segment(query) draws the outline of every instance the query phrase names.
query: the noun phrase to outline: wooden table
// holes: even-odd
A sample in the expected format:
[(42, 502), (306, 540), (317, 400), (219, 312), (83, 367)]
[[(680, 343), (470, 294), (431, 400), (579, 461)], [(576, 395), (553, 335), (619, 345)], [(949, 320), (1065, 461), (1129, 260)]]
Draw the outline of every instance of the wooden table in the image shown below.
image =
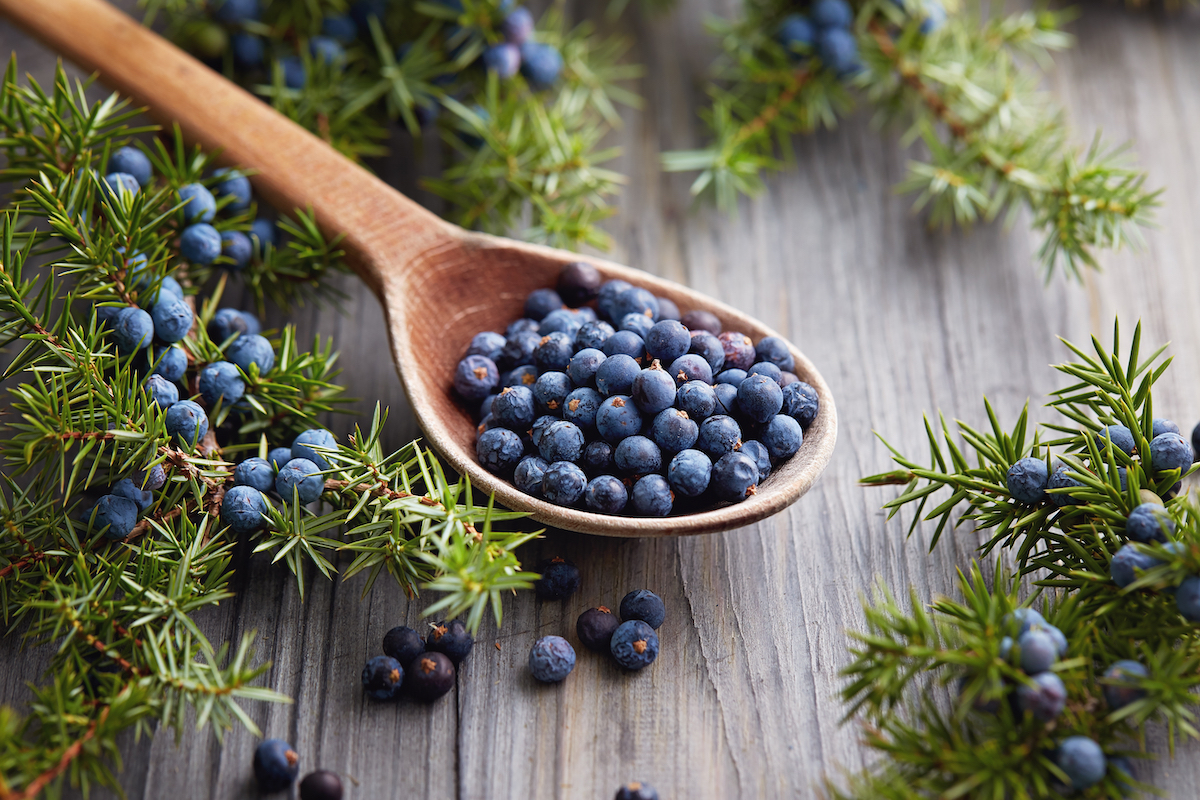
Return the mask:
[[(663, 541), (614, 541), (555, 532), (523, 551), (530, 562), (553, 553), (571, 558), (583, 569), (583, 590), (564, 603), (537, 603), (528, 592), (506, 603), (504, 628), (485, 626), (452, 694), (430, 708), (364, 702), (359, 670), (393, 624), (417, 625), (427, 598), (410, 603), (385, 579), (363, 598), (361, 579), (331, 583), (310, 578), (311, 596), (301, 604), (288, 571), (239, 550), (237, 598), (203, 618), (213, 642), (258, 630), (258, 655), (275, 663), (265, 682), (295, 698), (293, 706), (250, 705), (250, 712), (268, 735), (284, 737), (298, 747), (305, 770), (320, 766), (347, 775), (350, 798), (609, 798), (625, 780), (649, 780), (666, 799), (814, 797), (821, 778), (864, 765), (855, 725), (841, 725), (838, 670), (848, 662), (845, 629), (861, 626), (860, 596), (878, 579), (901, 593), (915, 583), (923, 599), (953, 588), (954, 567), (969, 563), (977, 537), (961, 532), (928, 554), (928, 529), (906, 541), (906, 518), (888, 523), (878, 508), (894, 492), (859, 488), (857, 478), (889, 466), (876, 430), (909, 452), (924, 452), (921, 414), (938, 410), (982, 424), (984, 393), (1010, 421), (1028, 397), (1036, 406), (1057, 383), (1049, 364), (1067, 357), (1055, 337), (1109, 336), (1115, 314), (1130, 328), (1141, 317), (1149, 343), (1171, 342), (1177, 365), (1160, 381), (1155, 407), (1188, 428), (1200, 417), (1195, 368), (1200, 340), (1200, 241), (1194, 235), (1200, 204), (1200, 19), (1195, 11), (1169, 17), (1092, 7), (1075, 27), (1079, 47), (1060, 58), (1049, 84), (1067, 106), (1082, 143), (1098, 125), (1113, 143), (1133, 138), (1154, 185), (1168, 186), (1165, 206), (1143, 252), (1104, 256), (1105, 271), (1080, 286), (1057, 277), (1046, 287), (1033, 261), (1038, 243), (1022, 215), (1011, 232), (987, 225), (966, 233), (929, 232), (891, 188), (904, 175), (906, 155), (894, 138), (873, 132), (864, 111), (838, 129), (798, 140), (797, 164), (732, 220), (710, 209), (689, 210), (688, 177), (660, 174), (658, 151), (699, 145), (705, 137), (693, 114), (713, 48), (700, 23), (705, 13), (730, 13), (734, 3), (683, 0), (672, 17), (637, 19), (633, 58), (648, 66), (646, 111), (627, 114), (618, 169), (632, 178), (609, 228), (616, 240), (615, 258), (719, 297), (786, 333), (816, 361), (838, 398), (842, 438), (824, 478), (808, 496), (773, 520), (722, 535)], [(544, 633), (572, 635), (577, 614), (596, 603), (615, 605), (627, 590), (650, 587), (667, 601), (659, 661), (641, 674), (625, 675), (604, 659), (583, 654), (573, 675), (557, 688), (535, 685), (524, 666), (531, 641)], [(208, 732), (126, 741), (123, 784), (130, 798), (238, 798), (254, 796), (250, 765), (255, 738), (237, 728), (221, 744)], [(377, 398), (393, 408), (388, 441), (396, 446), (418, 434), (385, 351), (381, 313), (367, 289), (347, 278), (352, 314), (306, 310), (294, 316), (303, 338), (331, 334), (342, 353), (343, 381), (366, 412)], [(1193, 796), (1200, 777), (1200, 747), (1188, 743), (1168, 762), (1162, 731), (1152, 731), (1149, 746), (1165, 760), (1139, 774), (1179, 798)], [(22, 704), (47, 661), (44, 651), (21, 653), (16, 637), (4, 639), (0, 700)], [(0, 49), (18, 51), (21, 67), (49, 83), (54, 58), (8, 26), (0, 26)], [(411, 192), (416, 171), (430, 165), (399, 135), (384, 173)], [(340, 416), (330, 426), (345, 432), (354, 422)]]

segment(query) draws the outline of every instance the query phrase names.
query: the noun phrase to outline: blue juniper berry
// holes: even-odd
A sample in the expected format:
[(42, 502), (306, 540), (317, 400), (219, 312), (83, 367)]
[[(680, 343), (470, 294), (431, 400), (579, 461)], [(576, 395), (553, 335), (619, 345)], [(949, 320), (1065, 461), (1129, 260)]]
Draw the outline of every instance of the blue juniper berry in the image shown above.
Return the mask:
[(665, 619), (665, 605), (661, 597), (649, 590), (639, 589), (630, 592), (623, 597), (619, 609), (622, 621), (637, 620), (645, 621), (652, 629), (658, 629)]
[(417, 656), (425, 652), (425, 644), (419, 633), (412, 628), (405, 626), (392, 627), (385, 635), (382, 644), (384, 654), (396, 660), (402, 667), (407, 668)]
[(562, 411), (564, 419), (577, 425), (582, 431), (589, 432), (594, 431), (596, 415), (603, 400), (602, 396), (594, 389), (583, 387), (572, 390), (566, 397)]
[(653, 628), (642, 620), (631, 620), (622, 623), (613, 634), (610, 644), (610, 651), (615, 659), (621, 666), (631, 670), (638, 670), (650, 665), (656, 659), (659, 648), (658, 638)]
[(534, 363), (540, 373), (550, 371), (565, 372), (569, 365), (573, 353), (574, 333), (568, 334), (561, 331), (555, 331), (542, 336), (534, 352)]
[(399, 698), (404, 676), (404, 670), (397, 660), (388, 655), (375, 656), (368, 660), (362, 671), (361, 680), (365, 693), (370, 699), (382, 702), (393, 701)]
[(513, 482), (518, 490), (535, 497), (541, 497), (541, 486), (545, 471), (549, 466), (549, 462), (537, 455), (530, 455), (522, 458), (514, 469)]
[(729, 452), (719, 457), (713, 466), (711, 476), (711, 485), (721, 499), (738, 503), (755, 493), (758, 480), (758, 466), (750, 456), (737, 452)]
[(629, 396), (613, 395), (604, 400), (597, 413), (596, 426), (600, 436), (614, 445), (625, 438), (639, 433), (642, 426), (642, 416)]
[(143, 488), (135, 483), (131, 478), (123, 478), (115, 483), (110, 494), (133, 501), (140, 513), (147, 511), (153, 504), (154, 500), (153, 493), (148, 489)]
[(324, 479), (318, 466), (307, 458), (295, 457), (278, 470), (275, 480), (275, 490), (286, 503), (290, 503), (293, 499), (294, 492), (298, 492), (300, 504), (306, 505), (316, 501), (324, 489)]
[(471, 355), (461, 360), (456, 369), (454, 379), (454, 388), (465, 400), (481, 400), (493, 391), (499, 382), (499, 374), (496, 364), (483, 356)]
[(1019, 460), (1007, 470), (1007, 488), (1015, 501), (1026, 504), (1037, 504), (1047, 499), (1046, 490), (1049, 478), (1046, 462), (1042, 458), (1026, 457)]
[(620, 354), (624, 354), (629, 356), (640, 365), (645, 363), (646, 354), (644, 340), (635, 333), (627, 330), (619, 330), (606, 339), (599, 349), (610, 359)]
[(673, 457), (668, 467), (667, 473), (668, 481), (675, 492), (687, 497), (698, 497), (708, 488), (712, 469), (712, 461), (705, 453), (694, 449), (687, 449), (680, 452)]
[(574, 506), (582, 499), (587, 483), (587, 478), (583, 471), (576, 465), (568, 461), (561, 461), (550, 464), (543, 477), (542, 493), (546, 500), (561, 506)]
[(674, 502), (674, 495), (666, 478), (658, 473), (644, 475), (635, 482), (630, 497), (634, 513), (641, 516), (654, 517), (665, 517), (671, 513)]
[(596, 387), (603, 396), (622, 395), (627, 395), (631, 392), (634, 379), (640, 374), (641, 369), (636, 360), (627, 354), (618, 354), (607, 357), (599, 366), (596, 375)]
[(285, 791), (296, 779), (299, 769), (299, 757), (291, 745), (280, 739), (275, 738), (265, 740), (257, 746), (253, 759), (253, 771), (260, 792), (267, 794)]
[(525, 453), (525, 445), (516, 433), (503, 428), (489, 428), (479, 435), (476, 444), (476, 454), (480, 463), (492, 473), (505, 477), (511, 475), (517, 464)]
[(619, 514), (624, 510), (628, 501), (628, 490), (622, 481), (611, 475), (600, 475), (590, 480), (585, 489), (585, 504), (590, 511), (605, 514)]
[(426, 637), (425, 646), (427, 651), (444, 654), (456, 667), (469, 655), (473, 647), (474, 640), (461, 620), (441, 621), (431, 625)]
[(708, 385), (714, 381), (711, 368), (707, 361), (699, 355), (688, 353), (674, 360), (669, 367), (668, 372), (680, 386), (692, 381), (698, 381)]
[(581, 580), (580, 571), (573, 562), (558, 556), (548, 559), (544, 559), (537, 565), (536, 570), (541, 576), (534, 584), (535, 595), (541, 600), (558, 601), (567, 599), (578, 590)]
[(263, 516), (266, 511), (266, 504), (262, 494), (258, 489), (248, 485), (235, 485), (227, 490), (222, 500), (220, 514), (222, 524), (227, 525), (234, 534), (244, 534), (252, 532), (262, 527), (264, 523)]
[(235, 365), (227, 361), (217, 361), (206, 366), (200, 373), (198, 384), (200, 394), (209, 407), (215, 407), (219, 402), (228, 407), (241, 399), (245, 392), (245, 383)]
[(233, 476), (234, 485), (243, 485), (252, 487), (261, 492), (271, 491), (274, 487), (276, 468), (265, 459), (257, 457), (250, 457), (240, 462), (235, 468)]
[(167, 432), (187, 446), (191, 447), (196, 445), (208, 433), (208, 419), (202, 407), (190, 400), (184, 400), (172, 405), (166, 412), (164, 419)]
[(562, 682), (574, 668), (576, 659), (575, 651), (564, 637), (549, 635), (538, 639), (531, 649), (528, 660), (529, 668), (532, 675), (538, 682), (551, 683)]
[(182, 210), (185, 221), (192, 223), (209, 223), (214, 219), (216, 210), (216, 202), (211, 192), (200, 183), (191, 183), (180, 188), (178, 192), (179, 201), (183, 204)]
[(204, 265), (211, 265), (222, 253), (222, 241), (220, 233), (212, 226), (206, 223), (195, 223), (185, 228), (181, 235), (180, 242), (180, 252), (186, 260)]
[(600, 350), (607, 339), (615, 333), (613, 326), (603, 320), (598, 320), (590, 322), (585, 322), (576, 333), (575, 346), (577, 352), (589, 348)]

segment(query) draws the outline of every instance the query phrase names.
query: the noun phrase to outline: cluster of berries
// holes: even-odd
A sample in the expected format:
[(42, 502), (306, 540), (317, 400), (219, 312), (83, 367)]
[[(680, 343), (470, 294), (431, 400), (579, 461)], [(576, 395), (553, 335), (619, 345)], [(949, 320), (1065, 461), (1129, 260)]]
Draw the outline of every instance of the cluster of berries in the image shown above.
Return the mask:
[[(858, 45), (852, 30), (854, 12), (847, 0), (815, 0), (806, 14), (792, 13), (784, 17), (777, 30), (776, 38), (796, 61), (801, 61), (813, 53), (823, 65), (841, 76), (850, 76), (862, 70)], [(946, 21), (946, 10), (939, 0), (923, 0), (912, 11), (921, 21), (920, 31), (927, 35), (939, 29)], [(893, 0), (898, 5), (907, 8), (914, 0)]]
[(457, 669), (470, 652), (474, 643), (463, 622), (457, 620), (449, 622), (439, 622), (432, 626), (423, 641), (417, 630), (403, 626), (394, 627), (386, 633), (383, 642), (384, 655), (372, 657), (363, 668), (361, 679), (365, 694), (372, 700), (384, 702), (398, 700), (402, 692), (419, 701), (431, 702), (445, 695), (454, 686)]
[[(601, 606), (589, 609), (581, 614), (577, 621), (576, 632), (581, 643), (590, 650), (611, 655), (619, 665), (629, 670), (639, 670), (653, 663), (659, 651), (659, 640), (656, 632), (665, 619), (665, 605), (660, 597), (648, 590), (635, 590), (625, 596), (620, 605), (620, 621), (607, 607)], [(564, 637), (551, 635), (538, 639), (530, 650), (529, 670), (536, 680), (547, 683), (563, 681), (576, 665), (576, 651)], [(573, 563), (559, 556), (539, 563), (538, 570), (542, 577), (534, 585), (536, 595), (540, 600), (557, 601), (568, 599), (580, 586), (580, 572)]]
[(296, 496), (302, 506), (317, 501), (324, 489), (323, 472), (331, 469), (325, 455), (337, 450), (335, 436), (327, 429), (315, 428), (303, 431), (293, 441), (291, 447), (272, 448), (265, 459), (257, 456), (244, 459), (235, 468), (233, 475), (233, 486), (226, 491), (221, 503), (220, 520), (235, 534), (246, 534), (262, 528), (267, 510), (267, 494), (273, 490), (283, 503), (291, 503)]
[[(1059, 508), (1080, 503), (1071, 491), (1084, 485), (1070, 475), (1071, 468), (1061, 463), (1051, 472), (1045, 459), (1026, 457), (1019, 460), (1007, 470), (1006, 481), (1010, 495), (1019, 502), (1032, 505), (1050, 502)], [(1193, 447), (1180, 433), (1178, 425), (1170, 420), (1157, 418), (1152, 421), (1152, 434), (1149, 457), (1140, 456), (1141, 466), (1152, 474), (1160, 474), (1177, 469), (1181, 475), (1189, 470), (1193, 462)], [(1134, 436), (1127, 426), (1112, 423), (1094, 434), (1102, 455), (1111, 446), (1131, 458), (1139, 457)], [(1118, 473), (1122, 491), (1127, 487), (1126, 468), (1118, 467)], [(1173, 491), (1180, 487), (1178, 482)]]
[(504, 41), (489, 46), (483, 51), (482, 60), (485, 68), (503, 79), (508, 79), (521, 72), (532, 89), (541, 90), (551, 88), (560, 76), (563, 66), (562, 54), (550, 44), (537, 42), (532, 39), (535, 25), (532, 15), (523, 5), (505, 10), (505, 15), (499, 29)]
[[(252, 188), (248, 178), (236, 171), (223, 168), (213, 172), (214, 186), (211, 190), (201, 183), (186, 184), (177, 191), (185, 226), (181, 233), (179, 245), (181, 255), (190, 262), (207, 266), (215, 264), (236, 272), (244, 270), (255, 256), (261, 257), (267, 246), (277, 246), (278, 234), (274, 221), (264, 217), (255, 218), (248, 233), (238, 230), (218, 231), (212, 224), (218, 211), (239, 214), (248, 210), (252, 202)], [(125, 146), (115, 151), (105, 166), (104, 186), (111, 195), (135, 194), (148, 185), (153, 177), (152, 165), (145, 153), (135, 147)], [(138, 273), (145, 270), (147, 263), (145, 255), (137, 252), (124, 255), (125, 267), (132, 274), (132, 286), (138, 288)], [(164, 290), (182, 297), (182, 290), (174, 279), (167, 277), (155, 298)], [(172, 331), (178, 330), (184, 320), (178, 319)], [(126, 347), (133, 347), (137, 339), (126, 342)], [(142, 277), (143, 288), (149, 285)], [(178, 339), (188, 330), (185, 326)]]
[[(1180, 553), (1183, 544), (1171, 539), (1177, 526), (1160, 498), (1149, 490), (1142, 490), (1143, 502), (1131, 511), (1125, 521), (1124, 532), (1129, 542), (1116, 552), (1110, 562), (1110, 577), (1119, 587), (1124, 588), (1134, 583), (1140, 574), (1165, 563), (1141, 548), (1156, 542), (1169, 552)], [(1082, 483), (1070, 475), (1067, 465), (1058, 465), (1051, 474), (1044, 459), (1028, 457), (1017, 461), (1007, 472), (1007, 486), (1014, 499), (1025, 504), (1040, 504), (1048, 501), (1059, 507), (1078, 504), (1079, 500), (1072, 495), (1071, 489), (1082, 487)], [(1169, 419), (1154, 418), (1148, 458), (1142, 457), (1140, 463), (1155, 475), (1175, 470), (1182, 475), (1192, 467), (1195, 452), (1192, 443), (1183, 437), (1177, 424)], [(1200, 575), (1186, 577), (1174, 593), (1180, 614), (1190, 621), (1200, 621)], [(1102, 453), (1109, 445), (1132, 458), (1137, 456), (1135, 438), (1127, 426), (1113, 423), (1095, 434)], [(1118, 467), (1122, 490), (1127, 486), (1125, 467)], [(1198, 425), (1192, 436), (1194, 443), (1200, 430)], [(1178, 491), (1181, 484), (1177, 482), (1171, 491)]]
[[(497, 26), (502, 41), (485, 47), (482, 54), (482, 65), (504, 80), (522, 72), (531, 87), (537, 90), (550, 88), (557, 80), (563, 68), (562, 54), (552, 45), (534, 41), (534, 18), (527, 8), (501, 3), (502, 19)], [(262, 13), (261, 0), (223, 0), (214, 4), (211, 21), (192, 32), (192, 47), (201, 56), (216, 62), (230, 53), (235, 69), (250, 72), (266, 69), (271, 58), (266, 39), (260, 36)], [(344, 70), (347, 60), (347, 47), (358, 40), (373, 46), (370, 19), (384, 20), (387, 9), (386, 0), (362, 0), (351, 5), (348, 14), (330, 13), (321, 20), (321, 33), (306, 40), (308, 60), (294, 51), (277, 59), (286, 87), (301, 90), (308, 82), (308, 63), (319, 62), (336, 71)], [(452, 58), (467, 40), (466, 33), (457, 25), (447, 26), (444, 38)], [(464, 10), (461, 0), (434, 0), (460, 15)], [(412, 44), (408, 41), (397, 48), (396, 60), (402, 62)], [(432, 108), (418, 106), (418, 111), (428, 118)]]
[(510, 324), (505, 333), (477, 333), (456, 369), (453, 384), (458, 396), (478, 410), (477, 460), (490, 472), (511, 480), (518, 490), (562, 506), (584, 506), (595, 513), (661, 516), (697, 509), (719, 501), (738, 502), (753, 494), (774, 466), (796, 453), (820, 408), (816, 391), (793, 374), (794, 358), (784, 340), (768, 336), (756, 343), (740, 332), (722, 330), (720, 320), (705, 310), (681, 314), (673, 302), (621, 280), (602, 281), (596, 268), (581, 262), (565, 266), (555, 288), (532, 291), (524, 306), (525, 317)]
[[(1000, 643), (1000, 658), (1017, 664), (1030, 680), (1021, 683), (1007, 695), (1014, 711), (1019, 717), (1027, 712), (1042, 723), (1050, 723), (1059, 717), (1066, 705), (1067, 691), (1063, 681), (1051, 670), (1056, 662), (1067, 655), (1068, 641), (1060, 630), (1047, 622), (1039, 612), (1030, 608), (1022, 608), (1005, 617), (1006, 625), (1017, 628), (1014, 636), (1005, 636)], [(1088, 736), (1075, 735), (1063, 738), (1054, 753), (1054, 761), (1067, 777), (1073, 790), (1082, 790), (1101, 782), (1110, 766), (1123, 782), (1132, 781), (1132, 767), (1123, 756), (1106, 757), (1100, 745)], [(1111, 710), (1115, 711), (1144, 697), (1145, 692), (1137, 686), (1136, 679), (1148, 676), (1145, 667), (1137, 661), (1123, 660), (1113, 664), (1104, 674), (1104, 693)], [(1000, 710), (999, 700), (977, 701), (978, 710), (994, 713)]]
[[(199, 56), (217, 68), (227, 53), (236, 69), (250, 73), (267, 68), (269, 59), (267, 41), (262, 35), (262, 3), (258, 0), (218, 0), (210, 5), (211, 17), (206, 24), (198, 25), (191, 32), (188, 45)], [(332, 14), (323, 18), (321, 34), (307, 39), (307, 50), (312, 60), (322, 62), (335, 70), (342, 70), (346, 61), (345, 46), (361, 35), (369, 40), (368, 16), (375, 12), (374, 3), (356, 3), (351, 16)], [(277, 60), (287, 88), (302, 89), (308, 82), (308, 69), (305, 59), (294, 50), (291, 55), (284, 55)], [(382, 9), (377, 15), (382, 18)]]
[[(259, 791), (264, 794), (270, 794), (288, 791), (297, 778), (299, 770), (299, 756), (290, 744), (280, 739), (266, 739), (257, 746), (253, 760), (253, 769)], [(336, 773), (326, 770), (317, 770), (306, 775), (299, 785), (299, 800), (341, 800), (343, 793), (342, 782)]]

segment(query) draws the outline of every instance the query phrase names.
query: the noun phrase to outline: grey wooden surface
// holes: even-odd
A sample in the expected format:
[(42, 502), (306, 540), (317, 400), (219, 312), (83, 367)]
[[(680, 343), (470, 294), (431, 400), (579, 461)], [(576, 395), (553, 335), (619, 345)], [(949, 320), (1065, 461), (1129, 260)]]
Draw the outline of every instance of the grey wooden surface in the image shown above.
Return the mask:
[[(567, 603), (538, 604), (527, 593), (508, 602), (503, 630), (485, 627), (452, 695), (430, 708), (364, 703), (357, 675), (389, 626), (418, 623), (423, 601), (409, 602), (385, 579), (364, 599), (361, 580), (321, 582), (302, 604), (286, 571), (239, 551), (236, 599), (205, 617), (206, 630), (215, 641), (258, 630), (258, 657), (274, 661), (265, 682), (295, 697), (294, 706), (252, 706), (250, 712), (268, 735), (285, 737), (299, 749), (305, 770), (320, 766), (344, 774), (351, 798), (609, 798), (621, 782), (641, 778), (660, 788), (663, 798), (814, 797), (821, 778), (864, 765), (855, 727), (839, 725), (838, 671), (847, 661), (845, 629), (861, 626), (859, 598), (878, 577), (898, 592), (915, 583), (925, 599), (952, 588), (954, 568), (970, 561), (976, 538), (962, 533), (927, 554), (928, 530), (906, 541), (903, 522), (887, 523), (878, 508), (892, 492), (859, 488), (855, 480), (889, 465), (873, 429), (912, 452), (923, 448), (921, 414), (939, 409), (982, 423), (981, 395), (987, 393), (1006, 420), (1056, 385), (1050, 365), (1066, 356), (1054, 337), (1108, 336), (1114, 315), (1144, 322), (1150, 343), (1172, 342), (1177, 364), (1161, 383), (1155, 407), (1189, 426), (1200, 416), (1196, 367), (1200, 337), (1200, 241), (1193, 235), (1200, 204), (1200, 17), (1090, 8), (1075, 26), (1079, 47), (1060, 58), (1049, 86), (1066, 104), (1082, 141), (1099, 125), (1113, 142), (1133, 138), (1153, 183), (1169, 187), (1159, 224), (1142, 252), (1105, 256), (1105, 271), (1077, 287), (1058, 277), (1045, 288), (1034, 264), (1037, 242), (1020, 221), (1011, 232), (986, 226), (967, 233), (929, 233), (893, 189), (907, 158), (892, 136), (875, 133), (863, 112), (836, 131), (800, 139), (795, 169), (772, 179), (763, 198), (743, 203), (738, 220), (688, 206), (687, 177), (662, 175), (656, 168), (659, 150), (699, 145), (704, 138), (693, 113), (713, 47), (701, 28), (703, 14), (732, 12), (735, 2), (683, 0), (673, 16), (630, 23), (635, 58), (648, 66), (646, 111), (627, 114), (618, 169), (632, 177), (610, 229), (617, 241), (616, 259), (688, 284), (752, 313), (790, 336), (819, 365), (838, 399), (842, 439), (821, 483), (795, 506), (765, 523), (721, 535), (679, 540), (612, 541), (559, 533), (529, 547), (525, 555), (563, 554), (583, 568), (583, 589)], [(594, 603), (616, 604), (627, 589), (655, 589), (667, 602), (662, 653), (652, 668), (630, 676), (586, 652), (564, 685), (537, 687), (523, 668), (529, 645), (540, 634), (572, 635), (576, 614)], [(236, 798), (252, 796), (250, 764), (254, 738), (236, 729), (220, 744), (208, 732), (128, 741), (122, 782), (130, 798)], [(347, 279), (352, 315), (307, 310), (293, 317), (305, 334), (333, 335), (343, 355), (343, 380), (365, 411), (378, 399), (393, 407), (388, 441), (396, 446), (418, 433), (386, 353), (381, 313), (365, 288)], [(1178, 798), (1196, 796), (1200, 747), (1189, 743), (1169, 762), (1160, 734), (1149, 745), (1165, 759), (1140, 774)], [(45, 662), (43, 653), (21, 651), (11, 637), (1, 643), (0, 700), (21, 703)], [(0, 51), (17, 50), (24, 68), (48, 79), (54, 58), (10, 27), (0, 25)], [(383, 169), (393, 183), (410, 191), (421, 159), (398, 137), (396, 155)], [(333, 428), (344, 432), (353, 421), (337, 417)]]

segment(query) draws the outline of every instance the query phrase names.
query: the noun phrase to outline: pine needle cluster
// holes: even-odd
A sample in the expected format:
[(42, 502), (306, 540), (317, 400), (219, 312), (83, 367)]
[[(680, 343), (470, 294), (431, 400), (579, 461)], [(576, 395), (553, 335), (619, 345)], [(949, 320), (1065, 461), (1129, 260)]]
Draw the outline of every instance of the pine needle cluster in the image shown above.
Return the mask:
[[(222, 499), (233, 484), (234, 462), (284, 444), (344, 402), (332, 342), (318, 340), (306, 351), (291, 326), (267, 334), (277, 357), (272, 368), (241, 373), (247, 387), (243, 402), (209, 408), (210, 432), (191, 446), (168, 434), (164, 411), (146, 388), (145, 350), (126, 355), (116, 348), (101, 311), (148, 303), (172, 277), (196, 308), (196, 323), (180, 343), (189, 364), (180, 395), (196, 395), (194, 375), (236, 342), (210, 340), (208, 328), (230, 275), (221, 258), (212, 267), (188, 263), (179, 252), (179, 234), (185, 223), (177, 189), (191, 182), (216, 185), (208, 155), (167, 137), (140, 144), (156, 173), (138, 192), (113, 191), (102, 177), (112, 152), (151, 129), (134, 127), (136, 112), (115, 95), (89, 103), (86, 83), (71, 83), (61, 68), (48, 91), (33, 81), (21, 86), (13, 60), (0, 87), (0, 176), (13, 190), (0, 214), (0, 346), (5, 363), (0, 442), (0, 605), (6, 630), (50, 654), (50, 668), (37, 681), (27, 710), (0, 709), (0, 798), (29, 798), (59, 792), (66, 781), (87, 790), (100, 786), (117, 789), (118, 737), (125, 730), (148, 735), (157, 721), (180, 734), (188, 724), (221, 732), (237, 722), (256, 732), (246, 701), (289, 701), (255, 681), (270, 667), (253, 657), (253, 632), (232, 643), (216, 645), (203, 634), (195, 615), (233, 596), (232, 556), (239, 537), (221, 522)], [(338, 553), (347, 551), (344, 577), (366, 574), (365, 589), (386, 572), (411, 596), (426, 588), (442, 594), (426, 613), (464, 615), (473, 630), (488, 612), (501, 620), (501, 593), (532, 586), (513, 550), (536, 534), (502, 529), (519, 515), (494, 509), (463, 480), (450, 479), (432, 454), (415, 442), (390, 453), (380, 443), (387, 413), (378, 407), (371, 421), (328, 451), (320, 512), (291, 498), (274, 498), (251, 544), (292, 570), (303, 595), (307, 574), (334, 578)], [(336, 241), (323, 237), (303, 210), (278, 223), (288, 236), (278, 248), (263, 246), (240, 275), (259, 302), (287, 305), (321, 298), (328, 290), (325, 277), (344, 268)], [(86, 510), (123, 478), (146, 483), (159, 468), (164, 479), (129, 534), (117, 541)], [(213, 224), (225, 231), (248, 229), (265, 208), (227, 214), (224, 196)], [(135, 271), (133, 253), (146, 256)]]
[[(1196, 469), (1155, 469), (1149, 456), (1154, 433), (1171, 427), (1154, 417), (1152, 387), (1171, 363), (1161, 349), (1144, 356), (1139, 325), (1124, 356), (1117, 326), (1110, 349), (1093, 339), (1093, 353), (1067, 343), (1078, 360), (1057, 366), (1068, 384), (1051, 395), (1052, 422), (1035, 427), (1024, 410), (1010, 430), (987, 405), (988, 428), (926, 422), (931, 458), (923, 465), (888, 446), (899, 469), (862, 479), (869, 486), (900, 485), (903, 492), (885, 505), (891, 516), (910, 506), (914, 514), (910, 534), (921, 521), (936, 522), (931, 548), (946, 530), (965, 523), (986, 535), (983, 554), (1001, 549), (1013, 555), (1017, 573), (1009, 578), (999, 565), (989, 587), (977, 565), (960, 578), (961, 602), (942, 598), (926, 609), (913, 593), (909, 613), (883, 588), (867, 611), (867, 631), (857, 635), (842, 697), (863, 720), (866, 744), (886, 755), (876, 768), (852, 777), (834, 796), (905, 798), (1046, 798), (1062, 796), (1066, 778), (1054, 752), (1065, 736), (1083, 735), (1099, 743), (1108, 758), (1108, 774), (1080, 796), (1115, 799), (1154, 789), (1136, 782), (1136, 760), (1146, 758), (1146, 725), (1164, 725), (1172, 751), (1179, 736), (1198, 737), (1195, 692), (1200, 664), (1200, 629), (1185, 590), (1200, 572), (1200, 510), (1179, 482)], [(1003, 654), (1005, 637), (1014, 636), (1011, 613), (1033, 603), (1065, 634), (1070, 650), (1053, 668), (1067, 688), (1066, 710), (1056, 719), (1042, 723), (1009, 702), (1012, 687), (1028, 680)], [(1006, 476), (1019, 459), (1044, 459), (1050, 472), (1059, 472), (1045, 499), (1031, 505), (1015, 500)], [(1116, 683), (1104, 672), (1123, 658), (1141, 662), (1148, 675), (1128, 680), (1135, 700), (1116, 704), (1104, 692)], [(1160, 516), (1162, 536), (1148, 540), (1126, 527), (1132, 511), (1148, 502)], [(1108, 425), (1126, 426), (1135, 442), (1130, 454), (1100, 432)], [(1126, 580), (1114, 562), (1138, 554)], [(1032, 586), (1036, 599), (1022, 603), (1017, 597)]]
[(859, 95), (875, 110), (877, 123), (902, 129), (904, 144), (922, 143), (898, 189), (916, 196), (915, 208), (928, 210), (930, 224), (945, 226), (1012, 218), (1025, 208), (1044, 238), (1038, 255), (1048, 278), (1058, 265), (1077, 278), (1082, 268), (1097, 266), (1096, 250), (1140, 242), (1140, 229), (1149, 224), (1160, 193), (1147, 187), (1145, 175), (1128, 166), (1125, 149), (1105, 147), (1097, 133), (1089, 147), (1080, 149), (1069, 138), (1063, 112), (1042, 92), (1043, 71), (1054, 53), (1069, 46), (1071, 38), (1060, 29), (1068, 14), (1051, 11), (984, 14), (975, 0), (966, 0), (942, 21), (942, 5), (935, 0), (868, 0), (856, 3), (852, 30), (857, 51), (855, 68), (836, 74), (810, 45), (781, 39), (781, 22), (804, 9), (786, 0), (748, 0), (741, 18), (710, 23), (723, 49), (709, 89), (713, 105), (703, 113), (714, 143), (702, 149), (664, 153), (663, 162), (667, 171), (700, 173), (692, 185), (693, 195), (712, 197), (722, 209), (735, 210), (739, 195), (761, 193), (763, 171), (784, 169), (792, 160), (791, 137), (820, 127), (833, 128)]
[[(424, 182), (425, 188), (447, 201), (447, 215), (459, 224), (501, 234), (523, 226), (521, 237), (568, 248), (585, 244), (607, 249), (611, 241), (596, 224), (614, 213), (609, 203), (626, 179), (604, 165), (620, 152), (601, 141), (620, 121), (617, 105), (638, 106), (641, 101), (628, 84), (642, 73), (639, 66), (621, 62), (629, 44), (623, 38), (599, 34), (591, 23), (569, 26), (559, 3), (538, 19), (534, 39), (558, 49), (564, 64), (553, 86), (543, 87), (519, 74), (502, 79), (482, 66), (484, 50), (503, 41), (502, 24), (515, 5), (511, 0), (280, 0), (262, 4), (259, 18), (229, 22), (213, 0), (141, 0), (150, 22), (162, 16), (166, 34), (353, 159), (385, 154), (390, 124), (399, 123), (415, 136), (434, 128), (442, 144), (443, 166), (440, 174)], [(342, 51), (328, 61), (313, 52), (312, 42), (336, 37)], [(249, 64), (239, 46), (258, 48)]]

